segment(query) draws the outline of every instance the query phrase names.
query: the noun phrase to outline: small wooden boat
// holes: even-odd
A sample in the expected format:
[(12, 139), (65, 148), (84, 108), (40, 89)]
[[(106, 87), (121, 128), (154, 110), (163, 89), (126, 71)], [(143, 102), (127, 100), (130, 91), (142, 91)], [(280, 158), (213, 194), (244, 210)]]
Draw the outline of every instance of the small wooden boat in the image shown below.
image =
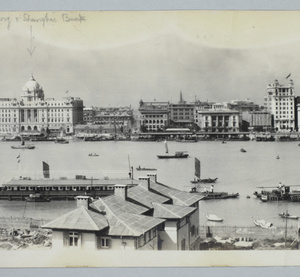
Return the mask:
[(244, 153), (247, 152), (243, 147), (242, 149), (241, 147), (240, 152)]
[(189, 181), (194, 184), (201, 183), (214, 183), (216, 182), (218, 178), (213, 178), (215, 179), (210, 178), (206, 178), (208, 179), (203, 179), (193, 180)]
[(187, 158), (189, 157), (189, 154), (184, 151), (178, 151), (173, 155), (158, 155), (156, 156), (160, 159), (172, 159)]
[(278, 155), (277, 154), (276, 159), (280, 159), (280, 156)]
[(46, 195), (43, 195), (39, 193), (34, 193), (36, 194), (31, 194), (27, 197), (25, 197), (25, 200), (28, 202), (50, 202), (50, 198), (45, 196)]
[(100, 156), (96, 153), (90, 153), (89, 156), (94, 157)]
[(58, 138), (53, 142), (61, 144), (68, 144), (69, 142), (69, 141), (63, 138)]
[(281, 212), (283, 213), (279, 213), (279, 216), (282, 218), (288, 219), (292, 219), (296, 220), (300, 217), (298, 216), (294, 216), (289, 214), (289, 213)]
[(266, 229), (272, 227), (273, 225), (272, 223), (268, 222), (267, 222), (264, 220), (253, 220), (253, 222), (255, 225)]
[(12, 149), (35, 149), (35, 146), (33, 145), (20, 145), (16, 146), (11, 146)]
[(155, 171), (158, 169), (152, 168), (147, 168), (138, 166), (136, 169), (136, 170), (141, 171)]
[(176, 154), (170, 155), (168, 153), (168, 147), (166, 139), (164, 142), (165, 146), (166, 155), (158, 155), (156, 156), (160, 159), (171, 159), (188, 158), (189, 156), (189, 154), (184, 151), (178, 151), (174, 153)]
[(213, 214), (206, 214), (206, 216), (207, 220), (215, 222), (223, 222), (223, 219), (218, 217), (219, 216), (217, 216)]

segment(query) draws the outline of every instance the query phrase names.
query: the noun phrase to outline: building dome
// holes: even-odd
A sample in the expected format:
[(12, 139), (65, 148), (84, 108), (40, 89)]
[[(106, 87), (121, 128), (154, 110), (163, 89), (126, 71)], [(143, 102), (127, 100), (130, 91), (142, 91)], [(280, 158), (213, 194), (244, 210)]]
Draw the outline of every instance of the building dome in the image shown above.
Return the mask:
[(33, 75), (30, 80), (25, 85), (22, 90), (22, 95), (21, 93), (22, 100), (27, 101), (33, 101), (44, 100), (44, 92), (42, 88), (39, 84), (34, 78)]
[(35, 91), (40, 89), (41, 88), (38, 82), (36, 82), (36, 81), (33, 76), (32, 76), (30, 80), (30, 81), (27, 82), (23, 88), (23, 90), (24, 92), (29, 91)]

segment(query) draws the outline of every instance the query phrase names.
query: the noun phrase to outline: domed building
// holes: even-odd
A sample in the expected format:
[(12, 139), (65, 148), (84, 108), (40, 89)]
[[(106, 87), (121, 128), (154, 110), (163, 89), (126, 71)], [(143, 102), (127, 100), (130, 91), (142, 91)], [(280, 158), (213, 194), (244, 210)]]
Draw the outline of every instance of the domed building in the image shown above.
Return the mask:
[(30, 80), (30, 81), (27, 82), (24, 87), (23, 87), (21, 96), (22, 100), (27, 102), (44, 100), (44, 92), (42, 88), (39, 84), (34, 78), (33, 75)]
[(83, 101), (79, 98), (69, 97), (65, 97), (61, 100), (56, 100), (52, 98), (46, 100), (43, 89), (32, 75), (30, 79), (23, 87), (21, 94), (21, 100), (19, 101), (15, 98), (0, 98), (0, 133), (5, 134), (9, 134), (18, 133), (24, 135), (34, 135), (47, 134), (51, 133), (55, 135), (60, 133), (73, 134), (75, 125), (83, 121)]

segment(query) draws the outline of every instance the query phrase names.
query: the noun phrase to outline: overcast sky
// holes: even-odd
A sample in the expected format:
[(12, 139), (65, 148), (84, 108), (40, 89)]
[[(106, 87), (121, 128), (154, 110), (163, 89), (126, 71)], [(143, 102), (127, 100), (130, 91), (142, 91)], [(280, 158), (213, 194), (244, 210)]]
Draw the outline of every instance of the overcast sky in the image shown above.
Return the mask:
[(286, 77), (290, 72), (295, 84), (295, 93), (300, 96), (300, 70), (298, 64), (300, 49), (299, 36), (300, 12), (288, 12), (194, 11), (165, 12), (82, 12), (0, 13), (0, 97), (13, 97), (20, 98), (21, 89), (33, 74), (44, 90), (46, 98), (54, 98), (58, 100), (68, 95), (82, 98), (86, 107), (95, 106), (108, 106), (131, 105), (136, 108), (140, 100), (147, 101), (165, 101), (178, 102), (181, 90), (185, 101), (190, 102), (196, 100), (218, 102), (249, 99), (262, 105), (267, 85), (277, 79), (282, 83), (287, 83)]

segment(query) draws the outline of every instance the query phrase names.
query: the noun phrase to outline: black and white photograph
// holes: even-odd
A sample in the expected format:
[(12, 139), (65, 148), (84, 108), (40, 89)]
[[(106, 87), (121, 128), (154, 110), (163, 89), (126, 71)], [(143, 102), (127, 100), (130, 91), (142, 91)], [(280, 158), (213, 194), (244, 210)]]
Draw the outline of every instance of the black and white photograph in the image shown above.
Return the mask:
[(297, 266), (300, 244), (300, 185), (298, 172), (300, 163), (300, 74), (298, 59), (300, 52), (300, 11), (171, 10), (167, 11), (20, 11), (0, 12), (0, 154), (0, 267), (127, 267), (156, 266), (169, 267), (256, 266)]

